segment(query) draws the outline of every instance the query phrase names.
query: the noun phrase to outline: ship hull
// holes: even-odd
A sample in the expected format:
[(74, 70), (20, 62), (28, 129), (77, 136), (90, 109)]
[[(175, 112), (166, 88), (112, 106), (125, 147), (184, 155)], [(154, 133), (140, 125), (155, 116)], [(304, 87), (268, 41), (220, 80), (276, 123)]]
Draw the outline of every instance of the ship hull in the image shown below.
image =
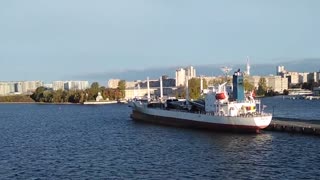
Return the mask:
[(150, 123), (172, 126), (188, 128), (194, 128), (210, 130), (219, 131), (243, 132), (254, 133), (259, 133), (261, 129), (266, 128), (270, 123), (272, 118), (271, 116), (257, 117), (229, 117), (215, 116), (202, 114), (174, 111), (167, 110), (146, 108), (140, 107), (135, 107), (132, 112), (131, 117), (133, 120)]

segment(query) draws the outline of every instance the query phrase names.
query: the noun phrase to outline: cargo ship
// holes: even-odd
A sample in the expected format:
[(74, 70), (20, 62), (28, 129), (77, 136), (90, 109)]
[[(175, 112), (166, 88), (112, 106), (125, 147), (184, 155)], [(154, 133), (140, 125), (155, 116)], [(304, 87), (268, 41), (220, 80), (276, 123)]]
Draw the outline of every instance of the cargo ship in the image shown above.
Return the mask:
[(253, 94), (245, 95), (243, 81), (244, 74), (239, 70), (233, 74), (233, 82), (231, 87), (227, 87), (227, 83), (224, 83), (214, 88), (209, 89), (205, 95), (204, 99), (199, 101), (179, 101), (174, 99), (162, 100), (161, 102), (139, 101), (133, 101), (131, 105), (132, 109), (131, 118), (136, 121), (148, 122), (165, 125), (193, 128), (198, 128), (210, 130), (221, 131), (243, 132), (258, 133), (269, 125), (272, 119), (272, 114), (262, 112), (266, 106), (262, 105), (260, 100), (256, 100)]

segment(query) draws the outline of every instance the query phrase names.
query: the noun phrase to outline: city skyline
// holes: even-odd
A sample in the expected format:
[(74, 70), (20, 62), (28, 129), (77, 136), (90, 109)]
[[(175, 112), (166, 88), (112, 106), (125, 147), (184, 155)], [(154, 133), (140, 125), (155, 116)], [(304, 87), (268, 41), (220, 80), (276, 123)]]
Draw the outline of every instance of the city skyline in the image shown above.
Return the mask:
[[(11, 79), (6, 80), (4, 79), (0, 79), (0, 82), (10, 82), (33, 81), (41, 81), (45, 84), (49, 84), (55, 81), (80, 81), (97, 82), (104, 86), (108, 86), (108, 80), (113, 79), (122, 79), (127, 81), (144, 80), (148, 77), (152, 79), (158, 79), (160, 76), (165, 75), (171, 78), (176, 78), (176, 71), (182, 68), (187, 68), (191, 66), (179, 66), (177, 67), (167, 67), (153, 68), (142, 70), (132, 70), (116, 72), (98, 73), (93, 73), (89, 75), (86, 74), (74, 76), (73, 78), (47, 80), (37, 77), (37, 79), (26, 79), (28, 80), (22, 78), (17, 80)], [(274, 64), (276, 63), (256, 64), (250, 64), (251, 75), (255, 76), (256, 75), (260, 76), (271, 75), (277, 75), (277, 66), (284, 66), (288, 70), (294, 72), (308, 73), (311, 72), (320, 72), (320, 60), (310, 59), (311, 60), (292, 61), (280, 63)], [(197, 71), (199, 76), (220, 76), (224, 74), (221, 70), (222, 64), (213, 64), (211, 65), (204, 65), (194, 66)], [(247, 64), (231, 64), (230, 63), (228, 67), (232, 70), (229, 74), (236, 70), (240, 68), (242, 71), (246, 71)]]
[(40, 1), (32, 1), (24, 2), (14, 0), (0, 2), (0, 20), (1, 24), (0, 35), (0, 57), (2, 69), (0, 73), (0, 80), (29, 80), (41, 78), (46, 81), (73, 79), (78, 76), (109, 72), (125, 72), (129, 70), (141, 70), (159, 67), (173, 67), (193, 65), (244, 63), (249, 55), (251, 64), (262, 64), (268, 62), (278, 63), (284, 61), (320, 57), (319, 46), (320, 37), (316, 35), (320, 28), (320, 23), (317, 19), (320, 15), (318, 9), (320, 2), (316, 1), (266, 1), (262, 2), (246, 1), (239, 2), (235, 1), (188, 1), (130, 1), (126, 0), (114, 1)]

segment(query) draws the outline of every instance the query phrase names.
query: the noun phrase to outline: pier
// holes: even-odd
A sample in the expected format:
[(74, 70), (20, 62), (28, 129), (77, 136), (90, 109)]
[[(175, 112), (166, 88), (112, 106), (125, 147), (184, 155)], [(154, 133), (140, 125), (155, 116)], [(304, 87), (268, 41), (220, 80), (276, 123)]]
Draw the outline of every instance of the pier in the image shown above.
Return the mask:
[(320, 135), (320, 121), (318, 120), (304, 120), (285, 118), (273, 118), (269, 126), (264, 130), (269, 131), (275, 131), (284, 132), (301, 134), (316, 135)]

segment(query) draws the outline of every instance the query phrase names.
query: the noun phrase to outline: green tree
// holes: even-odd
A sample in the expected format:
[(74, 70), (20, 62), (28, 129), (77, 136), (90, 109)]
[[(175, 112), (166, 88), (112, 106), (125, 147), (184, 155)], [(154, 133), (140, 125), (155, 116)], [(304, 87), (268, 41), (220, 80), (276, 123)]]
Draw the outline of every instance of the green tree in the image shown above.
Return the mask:
[(90, 101), (91, 100), (95, 100), (95, 99), (100, 91), (100, 87), (98, 82), (94, 82), (90, 85), (92, 86), (88, 89), (87, 89), (86, 93), (89, 95), (85, 98)]
[(64, 102), (62, 100), (62, 96), (63, 90), (60, 89), (53, 92), (53, 100), (51, 100), (55, 103), (59, 103)]
[(63, 91), (62, 94), (61, 98), (62, 102), (69, 102), (69, 99), (70, 95), (68, 91)]
[[(201, 87), (200, 89), (201, 83), (201, 79), (197, 78), (193, 78), (188, 81), (189, 89), (189, 98), (192, 99), (198, 99), (201, 95), (202, 91), (201, 93)], [(204, 89), (208, 87), (207, 86), (206, 80), (203, 80), (203, 87)]]
[(99, 89), (99, 87), (100, 87), (98, 82), (93, 82), (91, 85), (91, 89)]
[(69, 97), (68, 102), (73, 103), (82, 103), (83, 101), (83, 92), (78, 90), (76, 91), (69, 91)]
[(260, 78), (258, 85), (257, 95), (260, 96), (264, 96), (266, 94), (267, 90), (266, 79), (264, 78)]
[(98, 89), (100, 89), (99, 92), (100, 92), (102, 97), (104, 98), (102, 99), (106, 99), (107, 97), (105, 91), (106, 91), (106, 87), (102, 86)]
[(38, 87), (36, 90), (31, 96), (32, 99), (37, 102), (43, 102), (44, 94), (43, 94), (45, 90), (46, 92), (46, 88), (41, 86), (42, 87)]
[(248, 78), (245, 78), (244, 81), (244, 87), (245, 91), (253, 91), (255, 88), (253, 84), (249, 82)]
[(118, 84), (118, 88), (120, 91), (120, 98), (119, 96), (120, 99), (125, 97), (126, 82), (125, 80), (120, 80)]
[(52, 102), (53, 98), (53, 94), (52, 91), (47, 90), (43, 92), (43, 94), (42, 101), (40, 102), (44, 102), (48, 103)]
[(184, 86), (179, 86), (175, 91), (175, 97), (178, 99), (185, 99), (186, 97), (186, 90)]

